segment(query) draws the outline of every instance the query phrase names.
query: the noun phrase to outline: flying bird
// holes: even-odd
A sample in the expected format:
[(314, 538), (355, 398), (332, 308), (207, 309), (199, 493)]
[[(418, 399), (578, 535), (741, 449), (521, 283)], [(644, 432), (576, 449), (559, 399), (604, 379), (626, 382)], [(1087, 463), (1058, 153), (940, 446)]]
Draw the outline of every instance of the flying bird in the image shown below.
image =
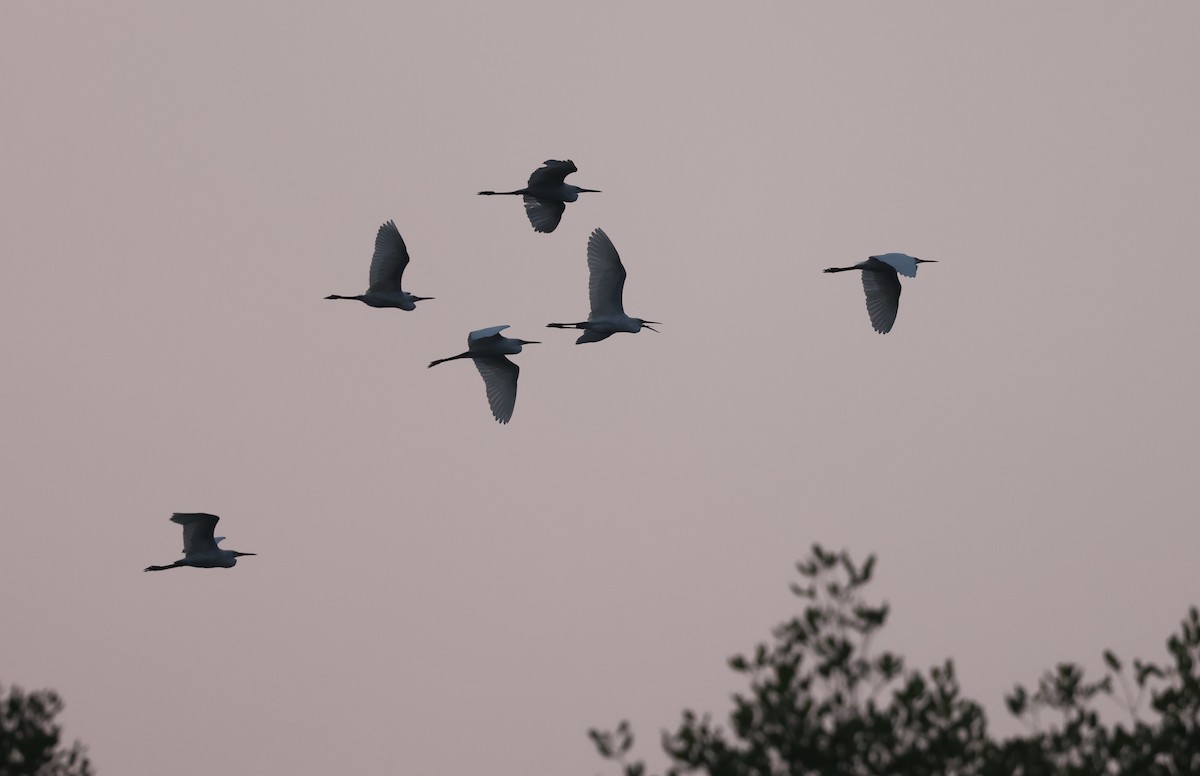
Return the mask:
[(218, 549), (218, 544), (226, 537), (214, 537), (214, 530), (219, 519), (216, 515), (204, 513), (174, 513), (170, 520), (183, 526), (184, 558), (169, 565), (147, 567), (144, 571), (157, 571), (186, 566), (209, 568), (221, 567), (230, 568), (237, 564), (236, 557), (257, 554)]
[(591, 310), (587, 322), (569, 323), (551, 323), (546, 326), (556, 328), (583, 329), (584, 333), (576, 340), (576, 344), (600, 341), (618, 332), (638, 333), (643, 327), (657, 332), (650, 324), (662, 325), (660, 323), (627, 316), (624, 311), (622, 299), (626, 273), (614, 245), (602, 229), (596, 228), (588, 241), (587, 257), (589, 272), (589, 293)]
[(379, 227), (369, 274), (369, 288), (365, 294), (354, 296), (328, 295), (325, 299), (349, 299), (358, 300), (372, 307), (381, 308), (397, 308), (407, 311), (415, 310), (416, 302), (434, 298), (416, 296), (402, 290), (401, 280), (410, 258), (404, 241), (393, 221), (389, 220)]
[(536, 232), (545, 233), (553, 232), (559, 224), (565, 209), (565, 203), (577, 201), (579, 193), (601, 193), (597, 190), (582, 188), (564, 182), (565, 176), (578, 171), (572, 160), (548, 160), (530, 175), (526, 188), (506, 192), (480, 191), (479, 195), (522, 195), (527, 216)]
[(515, 405), (520, 367), (505, 356), (520, 353), (525, 345), (541, 343), (506, 337), (499, 333), (510, 326), (502, 325), (473, 331), (468, 336), (468, 351), (453, 356), (432, 361), (428, 368), (447, 361), (466, 358), (472, 359), (484, 382), (489, 405), (493, 415), (499, 423), (506, 424), (510, 421)]
[(828, 273), (861, 270), (867, 309), (874, 330), (885, 335), (892, 329), (897, 315), (901, 286), (898, 275), (915, 278), (918, 263), (936, 263), (936, 260), (924, 260), (901, 253), (889, 253), (871, 257), (851, 267), (831, 268), (824, 269)]

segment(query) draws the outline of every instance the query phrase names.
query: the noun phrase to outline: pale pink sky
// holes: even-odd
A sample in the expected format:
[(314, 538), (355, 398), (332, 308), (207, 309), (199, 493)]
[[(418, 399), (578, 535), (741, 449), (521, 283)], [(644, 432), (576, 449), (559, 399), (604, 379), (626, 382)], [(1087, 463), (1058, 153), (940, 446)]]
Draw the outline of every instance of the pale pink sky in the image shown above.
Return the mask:
[[(614, 771), (596, 758), (584, 731), (629, 716), (647, 755), (684, 706), (724, 713), (736, 681), (723, 664), (793, 612), (792, 565), (814, 541), (880, 556), (875, 594), (894, 604), (886, 642), (921, 667), (953, 656), (965, 688), (1008, 731), (1001, 693), (1066, 658), (1098, 665), (1101, 648), (1153, 658), (1189, 604), (1200, 603), (1196, 306), (1200, 155), (1200, 7), (1190, 3), (618, 3), (336, 4), (289, 2), (7, 2), (0, 5), (1, 474), (0, 681), (62, 692), (67, 736), (83, 739), (103, 774), (590, 774)], [(626, 309), (663, 329), (584, 346), (543, 324), (586, 316), (586, 235), (599, 225), (627, 264)], [(510, 426), (493, 423), (478, 375), (465, 363), (426, 370), (428, 360), (461, 351), (468, 330), (498, 324), (540, 344), (523, 352), (520, 397)], [(327, 293), (362, 293), (376, 227), (394, 217), (413, 254), (406, 285), (431, 300), (413, 314), (322, 300)], [(576, 184), (604, 190), (570, 206), (555, 234), (534, 234), (517, 200), (476, 197), (476, 190), (516, 188), (546, 158), (573, 158)], [(857, 277), (819, 272), (889, 250), (939, 260), (908, 282), (893, 333), (871, 332)], [(260, 553), (230, 570), (141, 571), (178, 557), (173, 511), (217, 512), (229, 548)]]

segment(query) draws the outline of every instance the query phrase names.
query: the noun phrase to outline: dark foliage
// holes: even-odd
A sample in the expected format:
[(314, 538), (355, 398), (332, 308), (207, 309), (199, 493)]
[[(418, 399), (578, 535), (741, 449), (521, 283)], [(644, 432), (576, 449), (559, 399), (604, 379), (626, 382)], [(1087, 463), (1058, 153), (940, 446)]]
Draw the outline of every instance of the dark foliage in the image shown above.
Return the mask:
[[(1033, 692), (1019, 685), (1005, 698), (1010, 712), (1027, 723), (1029, 734), (997, 742), (989, 737), (983, 707), (962, 695), (950, 659), (926, 672), (906, 667), (901, 657), (889, 651), (872, 652), (872, 640), (887, 621), (888, 605), (872, 605), (861, 596), (874, 571), (874, 556), (857, 566), (846, 552), (832, 553), (815, 544), (811, 556), (796, 566), (802, 578), (791, 590), (805, 602), (802, 614), (774, 628), (772, 643), (759, 644), (751, 654), (733, 656), (728, 665), (747, 680), (748, 690), (735, 694), (727, 728), (687, 709), (677, 730), (663, 734), (662, 746), (670, 762), (665, 776), (696, 772), (716, 776), (867, 776), (891, 774), (962, 776), (1094, 776), (1098, 774), (1137, 776), (1200, 774), (1200, 618), (1195, 607), (1167, 644), (1170, 661), (1163, 665), (1133, 660), (1129, 673), (1114, 653), (1104, 651), (1105, 677), (1089, 682), (1079, 666), (1065, 663), (1044, 675)], [(646, 776), (645, 763), (627, 759), (635, 737), (625, 720), (612, 731), (588, 731), (601, 756), (618, 762), (625, 776)], [(1093, 704), (1101, 696), (1112, 699), (1129, 714), (1129, 723), (1104, 724)]]
[(12, 685), (6, 694), (0, 685), (0, 776), (93, 776), (95, 772), (87, 758), (85, 748), (77, 741), (69, 749), (60, 746), (60, 728), (54, 719), (63, 709), (62, 701), (54, 691), (46, 690), (27, 693)]

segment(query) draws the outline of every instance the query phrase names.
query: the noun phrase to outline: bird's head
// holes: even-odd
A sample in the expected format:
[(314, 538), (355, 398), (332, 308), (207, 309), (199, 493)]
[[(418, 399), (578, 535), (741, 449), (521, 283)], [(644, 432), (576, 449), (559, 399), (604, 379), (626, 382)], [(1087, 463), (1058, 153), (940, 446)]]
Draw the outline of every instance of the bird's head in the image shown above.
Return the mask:
[(641, 319), (635, 319), (639, 323), (641, 328), (645, 328), (655, 332), (659, 333), (657, 329), (654, 329), (650, 324), (661, 325), (661, 322), (649, 321)]

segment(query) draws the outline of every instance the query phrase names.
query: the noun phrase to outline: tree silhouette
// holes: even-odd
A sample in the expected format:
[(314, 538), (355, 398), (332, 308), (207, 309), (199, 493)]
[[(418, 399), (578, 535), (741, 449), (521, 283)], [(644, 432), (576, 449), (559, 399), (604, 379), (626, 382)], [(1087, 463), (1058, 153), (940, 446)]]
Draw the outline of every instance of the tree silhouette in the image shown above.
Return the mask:
[(69, 749), (60, 747), (60, 728), (54, 718), (62, 711), (63, 703), (53, 690), (45, 690), (26, 693), (16, 686), (11, 686), (6, 694), (0, 685), (0, 776), (93, 776), (95, 772), (86, 755), (86, 749), (76, 740)]
[[(1030, 733), (998, 742), (988, 736), (984, 708), (961, 694), (951, 659), (924, 672), (906, 667), (901, 657), (889, 651), (873, 652), (871, 643), (889, 616), (888, 604), (872, 605), (862, 596), (874, 570), (874, 555), (858, 566), (846, 552), (832, 553), (815, 544), (810, 557), (796, 565), (802, 580), (790, 587), (805, 603), (801, 614), (775, 627), (772, 641), (728, 660), (730, 668), (747, 678), (748, 690), (734, 694), (727, 728), (712, 723), (710, 715), (685, 710), (678, 729), (663, 734), (662, 746), (670, 762), (666, 776), (697, 772), (717, 776), (866, 776), (889, 774), (956, 776), (1061, 776), (1200, 774), (1200, 622), (1195, 607), (1167, 645), (1172, 662), (1165, 666), (1134, 660), (1131, 678), (1115, 655), (1105, 651), (1106, 677), (1089, 683), (1079, 665), (1063, 664), (1041, 677), (1033, 693), (1018, 685), (1006, 699), (1010, 712), (1027, 723)], [(646, 776), (644, 761), (627, 759), (635, 738), (626, 720), (613, 730), (588, 732), (600, 755), (617, 762), (626, 776)], [(1131, 724), (1104, 724), (1092, 704), (1098, 696), (1109, 696), (1129, 713)], [(1057, 722), (1043, 730), (1040, 720), (1047, 712)], [(1151, 710), (1144, 716), (1140, 706), (1148, 694)]]

